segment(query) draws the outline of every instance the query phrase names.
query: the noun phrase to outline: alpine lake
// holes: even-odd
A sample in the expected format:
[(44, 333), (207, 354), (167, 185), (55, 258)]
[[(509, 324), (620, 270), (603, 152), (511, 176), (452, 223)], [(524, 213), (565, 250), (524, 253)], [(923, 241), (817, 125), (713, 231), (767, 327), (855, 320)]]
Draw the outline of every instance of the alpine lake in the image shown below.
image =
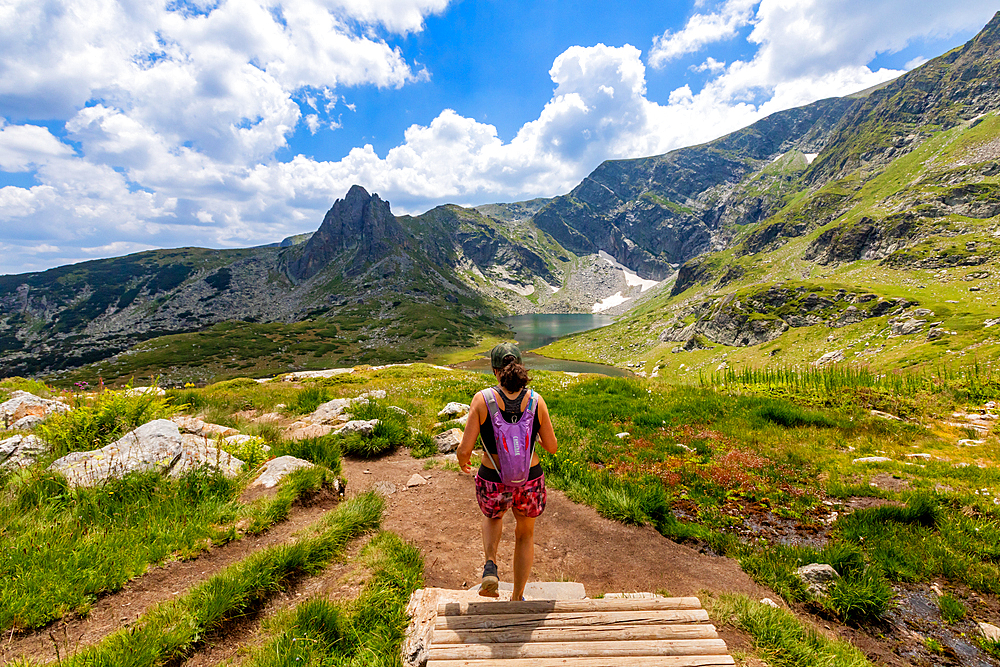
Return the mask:
[[(548, 358), (529, 351), (548, 344), (562, 337), (612, 324), (615, 320), (611, 316), (595, 314), (526, 314), (502, 319), (511, 327), (511, 338), (515, 340), (522, 352), (522, 361), (528, 369), (600, 374), (608, 376), (621, 377), (634, 375), (629, 371), (604, 364)], [(477, 359), (457, 364), (456, 367), (488, 374), (492, 372), (488, 352)]]

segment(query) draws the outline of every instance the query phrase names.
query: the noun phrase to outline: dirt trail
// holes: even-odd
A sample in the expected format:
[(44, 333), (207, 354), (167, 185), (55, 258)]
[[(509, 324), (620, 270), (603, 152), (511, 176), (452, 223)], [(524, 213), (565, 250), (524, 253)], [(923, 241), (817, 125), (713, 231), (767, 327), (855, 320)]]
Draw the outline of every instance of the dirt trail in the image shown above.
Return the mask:
[[(608, 592), (667, 591), (672, 595), (692, 595), (701, 590), (741, 592), (758, 598), (776, 595), (755, 583), (732, 559), (710, 556), (666, 539), (650, 527), (627, 526), (601, 517), (592, 508), (571, 502), (561, 491), (549, 489), (546, 509), (536, 523), (533, 580), (568, 580), (583, 583), (589, 597)], [(424, 471), (424, 462), (402, 452), (374, 461), (344, 461), (349, 490), (354, 493), (374, 487), (378, 482), (390, 482), (397, 490), (389, 496), (383, 526), (418, 546), (425, 557), (425, 585), (447, 588), (466, 588), (479, 582), (484, 561), (480, 529), (481, 514), (475, 500), (473, 476), (437, 468)], [(507, 513), (498, 562), (501, 580), (510, 581), (513, 558), (513, 516)], [(403, 490), (407, 481), (415, 472), (428, 479), (428, 484)]]
[[(649, 527), (626, 526), (600, 517), (592, 508), (570, 502), (562, 492), (549, 489), (547, 508), (536, 524), (533, 580), (569, 580), (583, 583), (589, 596), (610, 592), (657, 591), (689, 596), (703, 590), (741, 592), (757, 598), (776, 595), (752, 581), (733, 560), (705, 555), (689, 547), (671, 542)], [(394, 488), (388, 495), (383, 527), (414, 543), (425, 556), (425, 585), (464, 589), (479, 581), (484, 558), (480, 535), (480, 517), (471, 476), (438, 468), (424, 470), (424, 462), (402, 452), (373, 461), (344, 460), (344, 473), (350, 495), (378, 486), (384, 491)], [(309, 507), (293, 509), (288, 520), (260, 536), (246, 538), (209, 551), (193, 561), (168, 563), (129, 583), (121, 592), (100, 598), (86, 618), (68, 618), (36, 633), (0, 642), (0, 664), (22, 655), (40, 661), (56, 661), (56, 644), (62, 657), (101, 640), (106, 635), (134, 621), (154, 604), (181, 594), (223, 568), (263, 548), (290, 539), (294, 532), (317, 520), (337, 502), (330, 496)], [(300, 581), (270, 601), (261, 613), (229, 625), (223, 634), (207, 636), (200, 650), (185, 663), (190, 667), (213, 665), (225, 660), (239, 662), (247, 647), (257, 643), (262, 619), (310, 596), (350, 599), (358, 593), (364, 576), (353, 559), (362, 543), (352, 545), (346, 561), (333, 564), (321, 575)], [(500, 578), (509, 581), (513, 552), (513, 517), (507, 517), (499, 555)], [(415, 472), (421, 474), (429, 483), (407, 489), (405, 484)]]
[(256, 551), (289, 540), (294, 533), (316, 521), (338, 502), (333, 493), (320, 493), (306, 506), (293, 506), (287, 520), (274, 526), (264, 534), (243, 538), (209, 550), (195, 559), (187, 561), (173, 561), (151, 570), (128, 583), (121, 591), (103, 597), (94, 603), (87, 617), (70, 616), (38, 631), (21, 636), (7, 636), (0, 640), (0, 665), (20, 656), (40, 661), (56, 661), (58, 656), (64, 657), (99, 641), (112, 632), (133, 622), (155, 604), (179, 595), (228, 566), (245, 558)]

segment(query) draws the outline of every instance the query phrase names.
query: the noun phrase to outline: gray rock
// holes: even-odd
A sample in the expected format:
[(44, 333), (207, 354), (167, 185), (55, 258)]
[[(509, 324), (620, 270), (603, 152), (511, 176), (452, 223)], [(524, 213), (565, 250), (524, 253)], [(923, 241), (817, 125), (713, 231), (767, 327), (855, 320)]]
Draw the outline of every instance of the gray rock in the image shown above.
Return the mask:
[(404, 409), (398, 406), (390, 405), (385, 407), (388, 410), (404, 416), (409, 416), (409, 413)]
[(457, 418), (467, 414), (470, 410), (470, 405), (457, 402), (450, 402), (438, 413), (438, 417), (447, 420), (449, 420)]
[(197, 467), (208, 465), (218, 469), (228, 476), (237, 476), (243, 465), (242, 461), (222, 451), (208, 445), (204, 437), (199, 441), (196, 435), (186, 443), (174, 421), (160, 419), (149, 422), (130, 432), (114, 443), (97, 450), (70, 453), (54, 462), (49, 469), (64, 475), (72, 486), (93, 486), (112, 478), (120, 477), (130, 472), (156, 471), (162, 474), (177, 477)]
[(349, 409), (355, 399), (343, 398), (331, 400), (321, 405), (305, 420), (313, 424), (330, 424), (345, 421), (344, 413)]
[(417, 473), (414, 473), (408, 480), (405, 485), (409, 488), (420, 486), (428, 484), (428, 480)]
[(989, 623), (982, 622), (978, 622), (978, 626), (984, 637), (986, 640), (994, 642), (1000, 642), (1000, 627)]
[(15, 435), (0, 442), (0, 468), (17, 469), (31, 465), (39, 458), (47, 453), (50, 449), (47, 443), (33, 435)]
[(217, 436), (226, 437), (239, 434), (239, 431), (233, 428), (206, 422), (200, 418), (183, 415), (175, 415), (171, 419), (178, 427), (181, 432), (191, 434), (208, 438)]
[(11, 427), (12, 430), (29, 430), (44, 422), (45, 418), (35, 415), (26, 415), (12, 424)]
[(939, 327), (930, 328), (927, 334), (927, 340), (932, 341), (937, 340), (943, 337), (947, 332)]
[(889, 321), (890, 327), (890, 335), (897, 336), (910, 335), (919, 332), (928, 321), (924, 319), (917, 319), (912, 317), (905, 320), (897, 319), (893, 319)]
[(453, 428), (434, 436), (434, 441), (439, 452), (443, 454), (450, 453), (456, 451), (462, 440), (463, 434), (463, 429)]
[(68, 406), (58, 401), (43, 399), (28, 392), (15, 390), (6, 401), (0, 404), (0, 417), (5, 428), (19, 421), (28, 416), (34, 416), (44, 419), (55, 413), (64, 413), (71, 410)]
[(268, 489), (275, 487), (282, 479), (292, 472), (300, 469), (314, 467), (311, 462), (292, 456), (282, 456), (267, 462), (259, 476), (249, 485), (250, 488), (257, 487)]
[(357, 400), (364, 399), (376, 399), (380, 400), (386, 398), (387, 394), (385, 390), (370, 390), (372, 391), (365, 392), (361, 394), (357, 397)]
[(315, 371), (300, 371), (289, 373), (283, 377), (283, 380), (290, 382), (308, 379), (328, 378), (343, 374), (349, 374), (354, 372), (354, 368), (335, 368)]
[(840, 362), (846, 358), (843, 350), (836, 350), (824, 354), (811, 364), (818, 367)]
[(855, 458), (852, 463), (856, 464), (879, 463), (891, 462), (893, 460), (890, 458), (879, 456), (872, 456), (868, 457)]
[(829, 564), (817, 563), (813, 563), (797, 568), (796, 573), (799, 577), (806, 585), (809, 592), (815, 595), (825, 595), (830, 585), (840, 577), (839, 573)]
[(377, 418), (370, 420), (352, 420), (335, 429), (335, 433), (357, 433), (361, 435), (371, 435), (376, 427), (380, 422)]
[(389, 497), (397, 491), (396, 485), (391, 482), (383, 480), (375, 482), (372, 488), (379, 495), (383, 497)]

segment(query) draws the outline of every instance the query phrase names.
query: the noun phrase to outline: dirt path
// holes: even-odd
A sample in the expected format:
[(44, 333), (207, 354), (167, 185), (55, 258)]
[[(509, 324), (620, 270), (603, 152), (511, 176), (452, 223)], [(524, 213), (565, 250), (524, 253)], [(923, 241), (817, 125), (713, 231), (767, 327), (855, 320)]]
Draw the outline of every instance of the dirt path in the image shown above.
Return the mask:
[[(702, 590), (746, 593), (757, 598), (776, 595), (752, 581), (732, 559), (709, 556), (666, 539), (650, 527), (627, 526), (603, 518), (591, 508), (571, 502), (561, 491), (549, 489), (546, 510), (536, 523), (533, 580), (582, 582), (589, 596), (612, 592), (667, 591), (672, 595), (692, 595)], [(344, 461), (344, 469), (352, 494), (375, 486), (379, 481), (392, 483), (397, 490), (389, 496), (383, 526), (417, 545), (425, 557), (425, 585), (448, 588), (466, 588), (479, 582), (484, 561), (480, 529), (481, 514), (475, 501), (473, 476), (437, 468), (424, 471), (424, 462), (402, 452), (374, 461)], [(513, 516), (507, 513), (498, 562), (501, 580), (510, 581), (513, 556)], [(428, 479), (428, 484), (403, 490), (407, 481), (416, 472)]]
[(255, 551), (289, 540), (294, 533), (317, 520), (338, 503), (333, 493), (323, 493), (316, 496), (307, 507), (296, 506), (291, 509), (287, 520), (274, 526), (264, 534), (244, 538), (210, 550), (195, 559), (187, 561), (172, 561), (161, 567), (157, 567), (130, 582), (119, 592), (102, 597), (95, 603), (86, 617), (70, 616), (38, 631), (21, 636), (8, 636), (0, 640), (0, 665), (20, 656), (40, 661), (56, 661), (58, 656), (64, 657), (82, 648), (96, 643), (112, 632), (133, 622), (155, 604), (179, 595), (228, 566), (245, 558)]

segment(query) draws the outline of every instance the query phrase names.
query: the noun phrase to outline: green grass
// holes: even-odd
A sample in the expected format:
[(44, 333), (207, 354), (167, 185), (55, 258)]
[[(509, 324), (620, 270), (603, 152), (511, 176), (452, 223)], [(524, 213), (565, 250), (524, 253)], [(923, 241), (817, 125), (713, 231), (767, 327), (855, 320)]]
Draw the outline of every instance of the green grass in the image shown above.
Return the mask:
[(74, 451), (87, 451), (100, 448), (114, 441), (141, 425), (155, 419), (168, 418), (179, 411), (179, 407), (175, 405), (167, 398), (161, 397), (152, 392), (130, 396), (127, 391), (106, 390), (93, 395), (75, 394), (71, 412), (51, 415), (37, 430), (38, 435), (53, 446), (53, 454), (58, 457)]
[(863, 652), (846, 640), (831, 640), (816, 630), (806, 626), (787, 610), (771, 607), (753, 600), (744, 595), (724, 594), (710, 600), (707, 606), (714, 621), (719, 624), (727, 624), (745, 632), (751, 637), (758, 655), (773, 667), (868, 667), (872, 664), (868, 661)]
[(944, 594), (937, 597), (937, 602), (942, 618), (948, 623), (955, 623), (964, 619), (967, 614), (967, 610), (964, 604), (956, 598), (948, 594)]
[(298, 665), (345, 665), (394, 667), (399, 664), (400, 649), (408, 620), (405, 611), (411, 593), (423, 584), (423, 564), (418, 550), (391, 533), (383, 532), (372, 539), (362, 552), (361, 561), (372, 573), (356, 600), (340, 604), (326, 599), (313, 599), (305, 601), (268, 624), (273, 639), (253, 652), (246, 664), (252, 667), (278, 667)]
[(127, 475), (95, 489), (70, 489), (63, 478), (34, 467), (5, 480), (0, 505), (0, 577), (5, 583), (0, 592), (0, 629), (28, 629), (40, 627), (71, 612), (85, 614), (98, 595), (115, 591), (152, 565), (177, 557), (189, 559), (213, 544), (223, 544), (238, 536), (234, 525), (244, 517), (250, 520), (249, 532), (259, 532), (285, 518), (295, 498), (315, 492), (330, 480), (330, 472), (320, 468), (299, 471), (284, 480), (275, 499), (248, 506), (236, 502), (240, 484), (206, 469), (197, 469), (179, 480), (165, 479), (153, 473)]
[(161, 665), (181, 660), (191, 652), (205, 633), (221, 628), (229, 621), (253, 612), (263, 602), (284, 588), (298, 576), (314, 574), (343, 554), (349, 541), (379, 526), (384, 501), (370, 492), (346, 501), (322, 519), (315, 535), (304, 537), (294, 543), (275, 546), (256, 552), (244, 560), (223, 570), (178, 599), (158, 605), (127, 629), (114, 632), (96, 645), (85, 649), (60, 663), (69, 667), (130, 666)]

